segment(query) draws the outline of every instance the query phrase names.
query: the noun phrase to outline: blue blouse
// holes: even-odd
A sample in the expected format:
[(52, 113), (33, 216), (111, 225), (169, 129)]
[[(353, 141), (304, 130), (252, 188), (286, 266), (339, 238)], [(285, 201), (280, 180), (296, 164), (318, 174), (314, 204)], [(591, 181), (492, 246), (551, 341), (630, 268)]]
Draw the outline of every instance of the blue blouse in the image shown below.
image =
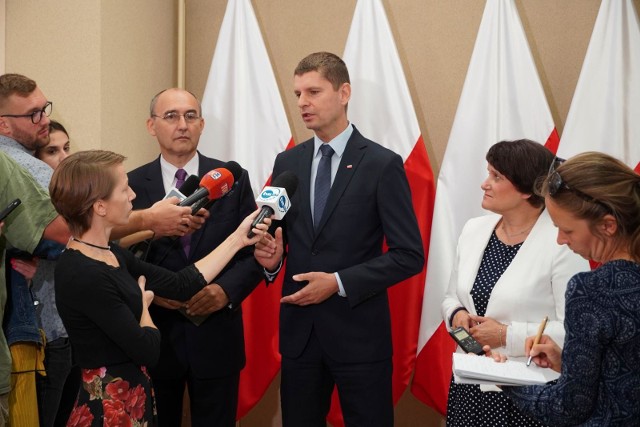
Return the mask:
[(503, 387), (504, 391), (520, 409), (547, 424), (557, 426), (571, 425), (598, 426), (640, 426), (640, 265), (631, 261), (617, 260), (606, 263), (594, 271), (576, 274), (569, 282), (566, 293), (565, 341), (562, 356), (561, 376), (556, 384), (520, 387)]

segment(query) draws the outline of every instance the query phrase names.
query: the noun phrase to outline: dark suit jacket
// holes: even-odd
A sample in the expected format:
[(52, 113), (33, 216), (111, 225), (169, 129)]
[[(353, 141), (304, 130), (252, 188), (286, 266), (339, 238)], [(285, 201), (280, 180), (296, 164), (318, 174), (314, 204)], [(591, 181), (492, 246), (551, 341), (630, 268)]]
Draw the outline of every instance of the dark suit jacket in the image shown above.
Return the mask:
[[(159, 364), (150, 371), (156, 378), (182, 378), (189, 367), (197, 378), (212, 378), (229, 375), (238, 371), (244, 367), (245, 361), (242, 316), (240, 304), (262, 279), (262, 270), (255, 261), (252, 248), (244, 248), (213, 282), (218, 283), (226, 292), (234, 309), (225, 308), (211, 314), (200, 326), (196, 326), (177, 311), (167, 309), (154, 305), (150, 309), (152, 317), (162, 334), (162, 350)], [(225, 239), (256, 207), (247, 171), (243, 172), (233, 192), (215, 203), (210, 210), (210, 217), (201, 229), (192, 234), (190, 254), (187, 259), (180, 243), (169, 238), (158, 239), (152, 243), (147, 260), (172, 270), (177, 271), (205, 256)], [(137, 195), (133, 202), (134, 209), (147, 208), (165, 196), (159, 158), (128, 173), (129, 184)], [(213, 169), (224, 166), (224, 162), (206, 157), (199, 153), (199, 176)]]
[[(295, 358), (301, 354), (313, 328), (325, 352), (335, 360), (348, 363), (377, 361), (392, 357), (390, 316), (387, 293), (387, 288), (421, 271), (424, 264), (422, 241), (412, 205), (411, 196), (401, 157), (389, 150), (365, 138), (355, 128), (347, 144), (332, 186), (318, 231), (314, 232), (310, 203), (310, 178), (314, 144), (312, 139), (278, 155), (274, 164), (273, 178), (287, 170), (293, 171), (299, 178), (299, 186), (291, 201), (291, 207), (283, 221), (286, 241), (288, 245), (283, 295), (290, 295), (305, 285), (292, 280), (292, 275), (307, 272), (338, 272), (347, 294), (346, 299), (336, 294), (320, 304), (302, 307), (282, 303), (280, 314), (280, 351), (284, 356)], [(389, 246), (389, 251), (383, 254), (383, 237)]]

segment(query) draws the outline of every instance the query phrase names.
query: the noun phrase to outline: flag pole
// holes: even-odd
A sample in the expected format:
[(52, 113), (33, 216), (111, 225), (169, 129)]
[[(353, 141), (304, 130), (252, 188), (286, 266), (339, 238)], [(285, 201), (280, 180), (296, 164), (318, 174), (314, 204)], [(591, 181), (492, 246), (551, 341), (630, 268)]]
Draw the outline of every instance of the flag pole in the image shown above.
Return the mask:
[(177, 40), (177, 79), (176, 86), (180, 88), (185, 88), (185, 76), (186, 40), (186, 25), (185, 0), (178, 0), (178, 17)]

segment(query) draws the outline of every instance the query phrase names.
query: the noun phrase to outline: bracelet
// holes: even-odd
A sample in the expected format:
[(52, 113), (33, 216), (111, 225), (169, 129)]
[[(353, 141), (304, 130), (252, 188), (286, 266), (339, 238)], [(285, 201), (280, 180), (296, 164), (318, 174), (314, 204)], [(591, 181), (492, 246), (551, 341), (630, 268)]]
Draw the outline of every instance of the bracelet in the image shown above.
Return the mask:
[(504, 345), (502, 341), (502, 335), (503, 329), (505, 325), (504, 324), (500, 324), (499, 330), (498, 335), (499, 333), (499, 339), (500, 347), (505, 347), (506, 345), (506, 341)]

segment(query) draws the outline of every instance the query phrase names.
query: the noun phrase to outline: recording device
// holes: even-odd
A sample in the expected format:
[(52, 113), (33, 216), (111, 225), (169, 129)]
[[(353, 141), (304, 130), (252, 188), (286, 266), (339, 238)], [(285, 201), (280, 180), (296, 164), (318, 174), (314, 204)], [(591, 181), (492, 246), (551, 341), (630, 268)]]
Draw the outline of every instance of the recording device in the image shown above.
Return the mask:
[(457, 328), (449, 331), (449, 333), (462, 349), (467, 353), (474, 353), (478, 355), (485, 355), (481, 345), (462, 327)]
[(16, 208), (21, 204), (21, 200), (17, 197), (16, 199), (9, 203), (0, 213), (0, 221), (2, 221)]
[(230, 191), (233, 187), (234, 183), (240, 176), (242, 172), (242, 168), (235, 162), (226, 162), (225, 167), (217, 168), (204, 175), (199, 184), (199, 188), (189, 196), (178, 204), (180, 206), (192, 206), (203, 199), (214, 200), (219, 199)]
[[(284, 171), (273, 180), (272, 185), (264, 188), (260, 195), (256, 200), (257, 205), (262, 208), (258, 215), (251, 224), (251, 230), (258, 224), (264, 221), (264, 219), (273, 215), (275, 220), (279, 220), (283, 218), (291, 206), (290, 198), (294, 195), (298, 185), (298, 178), (292, 171)], [(250, 230), (247, 235), (249, 239), (256, 235)]]

